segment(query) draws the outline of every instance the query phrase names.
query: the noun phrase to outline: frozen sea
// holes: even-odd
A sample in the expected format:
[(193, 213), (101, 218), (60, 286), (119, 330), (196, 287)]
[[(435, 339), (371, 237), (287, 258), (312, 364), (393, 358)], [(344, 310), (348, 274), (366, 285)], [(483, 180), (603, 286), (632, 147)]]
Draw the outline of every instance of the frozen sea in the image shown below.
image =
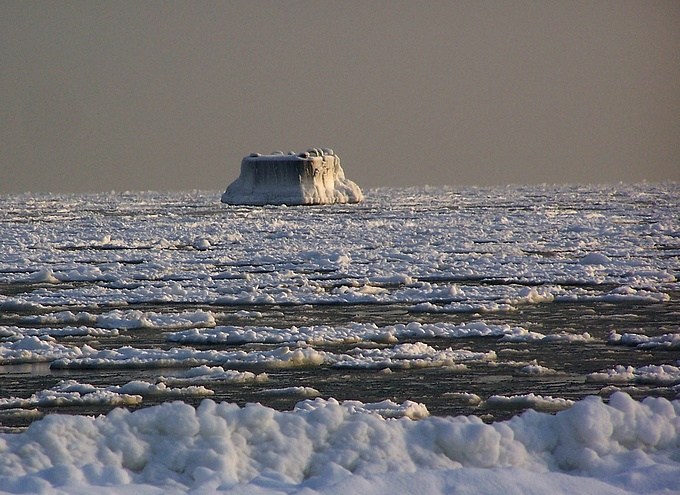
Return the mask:
[(176, 193), (134, 192), (81, 195), (33, 194), (0, 196), (0, 492), (17, 493), (357, 493), (577, 493), (582, 494), (680, 493), (680, 183), (584, 186), (435, 187), (367, 190), (361, 204), (305, 207), (250, 207), (221, 205), (217, 190)]

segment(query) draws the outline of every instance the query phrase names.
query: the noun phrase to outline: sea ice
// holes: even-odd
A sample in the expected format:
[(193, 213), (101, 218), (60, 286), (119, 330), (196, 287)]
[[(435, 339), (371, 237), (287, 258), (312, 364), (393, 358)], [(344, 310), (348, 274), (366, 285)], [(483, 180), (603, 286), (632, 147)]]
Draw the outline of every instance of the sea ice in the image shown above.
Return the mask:
[(214, 328), (198, 328), (169, 333), (165, 335), (168, 341), (189, 344), (225, 344), (262, 343), (288, 343), (305, 342), (311, 344), (334, 343), (355, 343), (363, 341), (371, 341), (385, 343), (397, 343), (400, 339), (413, 338), (464, 338), (492, 336), (497, 337), (508, 335), (524, 335), (528, 332), (523, 328), (506, 325), (494, 325), (479, 321), (461, 324), (441, 323), (423, 324), (415, 321), (404, 324), (399, 324), (380, 327), (371, 323), (351, 323), (347, 325), (320, 325), (316, 326), (283, 328), (262, 327), (218, 326)]
[(263, 394), (270, 395), (283, 396), (302, 397), (306, 397), (311, 398), (321, 396), (320, 392), (316, 389), (311, 387), (299, 386), (292, 387), (288, 387), (272, 389), (267, 389), (262, 391)]
[(675, 349), (680, 348), (680, 333), (669, 333), (656, 336), (651, 336), (629, 333), (620, 334), (613, 330), (609, 335), (608, 340), (610, 344), (624, 345), (644, 349), (660, 348)]
[(228, 383), (260, 383), (268, 381), (268, 376), (265, 372), (257, 374), (247, 371), (226, 370), (221, 366), (212, 366), (203, 365), (174, 373), (170, 376), (160, 376), (157, 381), (169, 384), (206, 383), (215, 383), (219, 382)]
[(76, 346), (68, 346), (57, 343), (53, 337), (45, 335), (39, 336), (32, 335), (30, 336), (22, 336), (11, 342), (0, 342), (0, 364), (10, 364), (27, 363), (48, 362), (62, 358), (83, 357), (97, 351), (86, 344), (80, 347)]
[(569, 408), (575, 403), (571, 400), (549, 396), (543, 396), (530, 393), (521, 395), (509, 396), (494, 395), (488, 398), (485, 403), (487, 406), (497, 408), (530, 408), (543, 411), (555, 411)]
[(597, 382), (616, 383), (635, 383), (650, 384), (669, 385), (680, 384), (680, 367), (667, 364), (662, 365), (648, 365), (636, 368), (632, 366), (628, 366), (618, 365), (612, 369), (591, 373), (586, 376), (587, 381)]
[[(221, 192), (0, 195), (0, 299), (1, 427), (6, 432), (46, 414), (21, 433), (0, 434), (0, 493), (85, 494), (292, 493), (533, 493), (619, 495), (677, 493), (680, 476), (680, 421), (677, 301), (680, 286), (678, 183), (601, 186), (552, 186), (377, 188), (360, 204), (294, 208), (224, 208), (214, 203)], [(322, 395), (283, 412), (258, 405), (198, 400), (214, 389), (216, 399), (231, 401), (258, 401), (290, 404), (295, 394)], [(136, 409), (148, 399), (165, 404), (130, 411), (109, 408), (120, 403)], [(616, 384), (646, 399), (639, 402), (613, 389)], [(498, 422), (527, 408), (551, 410), (552, 416), (530, 410)], [(49, 414), (63, 406), (75, 416)], [(329, 376), (344, 382), (336, 394)], [(480, 416), (447, 415), (446, 409)], [(53, 384), (65, 376), (78, 381)]]
[(140, 404), (144, 397), (182, 398), (197, 397), (203, 397), (213, 395), (213, 391), (202, 386), (187, 386), (175, 388), (169, 386), (161, 380), (157, 383), (152, 383), (140, 380), (134, 380), (120, 386), (100, 387), (85, 383), (80, 383), (74, 380), (63, 380), (53, 387), (34, 393), (28, 398), (11, 397), (5, 398), (0, 398), (0, 410), (9, 409), (44, 407), (96, 405), (119, 406), (127, 406)]

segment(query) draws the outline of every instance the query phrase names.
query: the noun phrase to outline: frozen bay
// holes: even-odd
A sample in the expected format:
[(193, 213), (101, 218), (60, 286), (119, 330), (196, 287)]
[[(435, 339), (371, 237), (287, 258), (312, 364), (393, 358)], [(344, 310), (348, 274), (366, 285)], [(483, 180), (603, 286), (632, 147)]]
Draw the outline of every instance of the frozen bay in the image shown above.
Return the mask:
[[(241, 415), (244, 429), (262, 427), (261, 416), (313, 425), (361, 416), (364, 428), (391, 434), (407, 445), (413, 428), (427, 430), (430, 421), (460, 422), (463, 414), (480, 419), (462, 429), (443, 429), (451, 444), (414, 444), (433, 458), (420, 464), (406, 445), (410, 461), (386, 463), (337, 463), (343, 470), (364, 476), (346, 487), (362, 487), (367, 475), (418, 470), (437, 493), (455, 477), (479, 483), (474, 470), (452, 475), (450, 468), (518, 467), (518, 482), (554, 483), (544, 471), (587, 476), (558, 485), (595, 493), (602, 483), (613, 493), (625, 493), (625, 463), (656, 471), (656, 488), (639, 481), (652, 492), (670, 488), (663, 476), (678, 476), (678, 386), (680, 382), (680, 185), (672, 183), (601, 186), (515, 186), (492, 188), (371, 189), (362, 204), (307, 207), (240, 207), (219, 204), (219, 192), (0, 196), (0, 423), (6, 431), (18, 431), (48, 413), (48, 419), (21, 433), (4, 433), (5, 459), (17, 454), (16, 438), (36, 442), (53, 461), (32, 468), (17, 460), (0, 465), (4, 490), (17, 491), (31, 484), (58, 491), (54, 467), (62, 461), (83, 473), (68, 480), (96, 486), (138, 483), (162, 487), (149, 471), (123, 462), (112, 475), (89, 476), (76, 458), (48, 455), (44, 442), (50, 428), (67, 429), (120, 406), (141, 410), (127, 417), (116, 411), (96, 421), (132, 425), (139, 413), (156, 423), (169, 414), (194, 422), (180, 406), (144, 407), (175, 401), (201, 408), (203, 417)], [(585, 422), (591, 408), (601, 416), (637, 415), (632, 428), (647, 428), (648, 440), (617, 440), (620, 449), (583, 444), (543, 465), (510, 449), (501, 456), (481, 432), (512, 430), (515, 439), (533, 428), (538, 436)], [(287, 494), (305, 488), (328, 492), (314, 477), (316, 462), (307, 457), (308, 475), (254, 458), (252, 469), (216, 468), (209, 461), (190, 468), (182, 461), (167, 482), (179, 492), (204, 484), (220, 492), (258, 479), (260, 488)], [(649, 459), (609, 458), (609, 467), (584, 468), (588, 455), (622, 455), (643, 450)], [(591, 428), (615, 438), (614, 419), (593, 419)], [(554, 453), (556, 449), (525, 436), (523, 449)], [(397, 455), (388, 447), (367, 438), (357, 448)], [(643, 426), (639, 417), (662, 414), (664, 426)], [(310, 419), (310, 411), (333, 410), (336, 419)], [(169, 438), (162, 432), (147, 439), (151, 451)], [(433, 454), (441, 449), (454, 451), (445, 463)], [(148, 456), (147, 465), (167, 463), (167, 458)], [(422, 472), (427, 467), (448, 470), (440, 476)], [(424, 426), (388, 426), (393, 422), (421, 422)], [(344, 471), (323, 474), (339, 483)], [(549, 414), (518, 416), (529, 408)], [(233, 408), (242, 412), (216, 413), (214, 407)], [(323, 455), (343, 457), (342, 446)], [(653, 439), (665, 427), (666, 443)], [(201, 435), (184, 432), (183, 442)], [(97, 437), (110, 444), (112, 438), (101, 432)], [(252, 439), (249, 449), (265, 448)], [(613, 409), (604, 403), (617, 396)]]

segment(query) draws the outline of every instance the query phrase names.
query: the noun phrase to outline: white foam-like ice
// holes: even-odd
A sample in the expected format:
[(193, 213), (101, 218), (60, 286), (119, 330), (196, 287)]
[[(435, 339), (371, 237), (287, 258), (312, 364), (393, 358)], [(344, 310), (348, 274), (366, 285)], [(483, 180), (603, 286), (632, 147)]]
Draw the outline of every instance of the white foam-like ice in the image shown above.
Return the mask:
[(352, 400), (344, 401), (340, 402), (333, 398), (327, 399), (317, 398), (313, 400), (307, 400), (297, 403), (293, 412), (309, 412), (316, 411), (320, 409), (342, 407), (348, 414), (368, 414), (375, 415), (384, 419), (396, 419), (400, 418), (421, 419), (431, 415), (424, 404), (414, 402), (407, 400), (400, 404), (388, 399), (377, 403), (364, 403), (360, 401)]
[(51, 366), (56, 369), (81, 368), (89, 369), (104, 368), (153, 368), (176, 367), (195, 367), (203, 365), (250, 365), (267, 366), (273, 368), (285, 368), (305, 366), (317, 366), (328, 362), (333, 355), (324, 351), (318, 351), (311, 347), (294, 347), (284, 346), (271, 350), (246, 352), (239, 351), (199, 350), (187, 347), (166, 349), (155, 348), (149, 349), (141, 349), (130, 346), (124, 346), (119, 348), (96, 351), (85, 357), (71, 358), (62, 358), (52, 361)]
[(356, 348), (350, 353), (335, 356), (333, 366), (341, 368), (354, 368), (377, 369), (385, 368), (398, 369), (444, 367), (452, 369), (465, 369), (465, 362), (480, 362), (495, 361), (497, 357), (495, 351), (481, 352), (475, 352), (464, 349), (437, 349), (422, 342), (397, 344), (391, 348), (379, 349), (370, 349)]
[(78, 312), (66, 311), (22, 317), (20, 322), (30, 324), (48, 325), (61, 324), (71, 324), (88, 325), (106, 329), (164, 328), (169, 329), (215, 326), (215, 314), (209, 311), (186, 311), (176, 314), (162, 314), (154, 312), (135, 310), (114, 310), (101, 314), (95, 314), (85, 311)]
[(262, 391), (263, 394), (268, 395), (302, 397), (312, 398), (320, 396), (321, 394), (318, 390), (312, 387), (300, 386), (296, 386), (292, 387), (287, 387), (270, 389), (266, 389)]
[(60, 327), (52, 327), (42, 326), (38, 328), (32, 327), (4, 326), (0, 326), (0, 337), (9, 340), (16, 340), (23, 337), (33, 336), (39, 338), (48, 336), (57, 338), (60, 337), (111, 337), (120, 335), (119, 329), (106, 329), (82, 325), (77, 327), (68, 326)]
[[(520, 305), (554, 302), (576, 302), (643, 303), (652, 304), (667, 301), (670, 296), (661, 290), (663, 286), (675, 284), (675, 278), (668, 273), (651, 272), (632, 280), (628, 277), (620, 279), (628, 282), (608, 292), (591, 289), (558, 287), (534, 292), (526, 287), (507, 285), (482, 286), (470, 285), (463, 289), (457, 283), (420, 281), (414, 276), (411, 285), (377, 285), (362, 277), (367, 265), (380, 270), (380, 264), (367, 259), (357, 259), (347, 268), (337, 265), (328, 268), (322, 260), (314, 260), (311, 267), (281, 260), (264, 260), (258, 255), (238, 276), (217, 274), (213, 278), (204, 274), (175, 275), (183, 280), (138, 281), (128, 282), (127, 277), (144, 279), (158, 276), (141, 267), (138, 272), (110, 274), (122, 280), (93, 288), (47, 286), (28, 295), (0, 296), (0, 308), (5, 310), (35, 308), (42, 311), (48, 307), (75, 304), (91, 306), (116, 306), (145, 303), (190, 303), (220, 305), (289, 304), (330, 304), (411, 303), (416, 311), (463, 313), (512, 311)], [(564, 271), (570, 272), (568, 283), (605, 285), (619, 279), (615, 273), (597, 274), (596, 278), (574, 270), (575, 264), (566, 268), (557, 263), (547, 269), (546, 265), (534, 266), (525, 259), (517, 260), (517, 269), (530, 271), (540, 269), (544, 274), (536, 273), (536, 278), (548, 280), (563, 276)], [(424, 251), (412, 266), (403, 261), (401, 268), (404, 272), (421, 269), (425, 278), (431, 270), (442, 276), (439, 267), (431, 266)], [(308, 275), (307, 271), (343, 271), (347, 269), (354, 271), (353, 277), (325, 282), (322, 277)], [(508, 261), (499, 259), (484, 269), (512, 280), (518, 277), (517, 273), (500, 274), (508, 269)], [(235, 253), (225, 252), (225, 261), (213, 259), (204, 261), (211, 270), (213, 263), (234, 263), (230, 259)], [(456, 269), (456, 276), (476, 278), (480, 273)], [(630, 283), (659, 288), (654, 290), (630, 287)], [(195, 260), (183, 259), (179, 263), (186, 263), (193, 267), (200, 263)], [(249, 250), (255, 250), (254, 246), (263, 244), (255, 240)], [(252, 257), (254, 253), (242, 254)]]
[(173, 398), (200, 397), (214, 395), (213, 391), (203, 386), (197, 386), (193, 385), (181, 387), (172, 387), (167, 385), (166, 382), (151, 383), (143, 380), (133, 380), (121, 386), (116, 386), (106, 387), (114, 393), (139, 395), (143, 397), (166, 397)]
[(543, 396), (532, 393), (526, 394), (507, 396), (494, 395), (488, 398), (485, 402), (487, 406), (495, 408), (530, 408), (543, 411), (554, 411), (566, 409), (573, 405), (574, 401), (562, 398), (549, 396)]
[[(13, 247), (0, 258), (0, 283), (42, 284), (39, 291), (0, 294), (0, 308), (6, 310), (75, 304), (87, 306), (165, 302), (213, 304), (399, 302), (449, 304), (452, 311), (507, 310), (522, 304), (605, 301), (617, 303), (665, 301), (669, 287), (676, 286), (676, 257), (659, 255), (661, 247), (673, 253), (678, 225), (672, 216), (674, 185), (641, 185), (612, 188), (503, 188), (483, 190), (372, 190), (366, 202), (336, 216), (310, 209), (271, 209), (236, 211), (220, 219), (218, 228), (209, 216), (186, 217), (161, 214), (166, 206), (181, 214), (181, 207), (207, 208), (214, 198), (178, 193), (174, 196), (147, 195), (39, 198), (23, 205), (21, 198), (4, 200), (7, 222), (2, 224), (3, 245)], [(93, 223), (84, 214), (83, 202), (106, 205), (139, 222), (121, 222), (117, 216), (105, 216)], [(33, 214), (43, 222), (56, 222), (69, 228), (46, 231), (38, 225), (14, 220)], [(579, 209), (596, 200), (607, 202), (606, 215), (580, 215)], [(641, 193), (656, 210), (629, 209)], [(507, 283), (487, 287), (450, 280), (502, 280)], [(514, 209), (478, 209), (482, 196), (486, 203), (512, 204)], [(589, 264), (581, 261), (596, 258), (607, 263)], [(53, 199), (60, 204), (60, 214), (55, 216)], [(582, 202), (570, 206), (569, 194)], [(318, 275), (331, 273), (333, 283)], [(98, 282), (96, 288), (81, 282)]]
[(172, 398), (203, 397), (213, 395), (213, 391), (202, 386), (193, 385), (180, 387), (170, 387), (164, 382), (152, 383), (141, 380), (133, 380), (123, 385), (102, 387), (70, 380), (62, 380), (53, 387), (38, 392), (27, 398), (12, 397), (0, 398), (0, 409), (27, 409), (41, 407), (102, 405), (111, 406), (127, 406), (140, 404), (145, 397), (164, 398)]
[[(477, 417), (430, 417), (418, 404), (345, 404), (327, 400), (304, 401), (293, 412), (280, 412), (255, 404), (243, 407), (206, 400), (196, 409), (178, 401), (133, 412), (117, 409), (102, 417), (49, 415), (20, 434), (0, 434), (0, 486), (6, 492), (79, 493), (221, 493), (252, 491), (259, 493), (383, 493), (412, 492), (440, 494), (459, 491), (491, 494), (509, 488), (514, 493), (596, 494), (675, 493), (680, 468), (677, 453), (680, 443), (680, 401), (650, 398), (641, 403), (622, 393), (615, 393), (607, 404), (592, 396), (557, 414), (529, 413), (501, 422), (486, 425)], [(417, 422), (402, 416), (410, 409)], [(388, 419), (394, 412), (403, 419)]]
[[(0, 327), (7, 341), (0, 343), (0, 363), (27, 363), (50, 362), (53, 368), (144, 368), (212, 366), (197, 368), (207, 375), (221, 371), (220, 365), (251, 365), (275, 368), (325, 365), (348, 368), (385, 368), (454, 367), (465, 369), (464, 362), (472, 360), (495, 361), (494, 353), (473, 353), (464, 349), (436, 349), (423, 343), (398, 343), (410, 339), (497, 337), (501, 342), (524, 343), (585, 343), (594, 340), (587, 332), (580, 334), (563, 332), (546, 335), (541, 333), (507, 325), (496, 325), (478, 321), (459, 324), (414, 322), (379, 327), (372, 323), (353, 323), (337, 326), (325, 325), (287, 328), (220, 326), (213, 328), (196, 328), (166, 333), (165, 338), (171, 342), (196, 345), (262, 343), (283, 345), (275, 349), (264, 351), (199, 350), (188, 347), (166, 349), (154, 348), (141, 349), (130, 346), (99, 350), (87, 344), (79, 346), (60, 344), (54, 336), (104, 336), (111, 332), (118, 336), (118, 330), (105, 330), (83, 327), (45, 328), (43, 334), (26, 336), (39, 333), (36, 329), (29, 330), (18, 327)], [(365, 349), (357, 348), (347, 355), (315, 350), (312, 345), (335, 344), (353, 344), (362, 342), (374, 342), (380, 344), (392, 344), (393, 347)], [(196, 320), (169, 316), (158, 319), (174, 328), (194, 325)], [(137, 328), (138, 319), (115, 323), (124, 328)], [(221, 379), (229, 379), (229, 370)]]
[(8, 364), (50, 362), (59, 359), (68, 359), (86, 356), (95, 352), (95, 349), (86, 344), (79, 346), (74, 346), (59, 344), (53, 337), (46, 335), (38, 336), (34, 335), (18, 337), (16, 340), (10, 341), (0, 342), (0, 364)]
[(543, 366), (539, 364), (534, 360), (533, 362), (523, 366), (520, 368), (519, 373), (526, 375), (535, 376), (547, 376), (560, 374), (559, 372), (549, 367)]
[(475, 352), (464, 349), (437, 349), (424, 342), (399, 344), (385, 348), (356, 348), (346, 353), (335, 353), (328, 351), (319, 351), (308, 345), (283, 346), (270, 350), (235, 351), (199, 350), (187, 347), (166, 349), (140, 349), (129, 346), (92, 352), (84, 357), (54, 359), (50, 366), (55, 369), (139, 368), (196, 367), (203, 365), (262, 366), (275, 369), (326, 365), (341, 368), (372, 369), (390, 368), (403, 369), (410, 368), (443, 367), (465, 369), (464, 362), (483, 362), (494, 361), (497, 357), (494, 351), (482, 352)]
[[(484, 290), (477, 289), (474, 298), (470, 298), (471, 291), (458, 291), (459, 296), (469, 296), (443, 304), (437, 304), (430, 302), (416, 304), (412, 310), (435, 313), (482, 313), (503, 312), (516, 310), (520, 305), (558, 302), (559, 303), (597, 302), (616, 303), (622, 304), (629, 303), (645, 303), (650, 304), (668, 301), (671, 297), (663, 292), (641, 288), (636, 289), (626, 285), (615, 288), (605, 293), (579, 287), (566, 289), (564, 287), (546, 286), (537, 288), (533, 287), (521, 287), (511, 294), (507, 287), (503, 293), (496, 288), (497, 299), (489, 301), (489, 297), (484, 295)], [(470, 302), (470, 299), (474, 300), (481, 299), (480, 301)]]
[(584, 332), (580, 334), (563, 332), (546, 335), (539, 332), (529, 331), (523, 330), (525, 331), (517, 331), (504, 335), (500, 340), (504, 342), (541, 342), (545, 343), (556, 342), (572, 343), (587, 342), (593, 341), (593, 337), (588, 332)]
[(348, 325), (336, 326), (322, 325), (306, 327), (293, 327), (289, 328), (220, 326), (210, 329), (193, 329), (168, 333), (166, 337), (168, 341), (195, 344), (284, 343), (306, 342), (310, 344), (333, 343), (354, 343), (364, 341), (371, 341), (387, 343), (395, 343), (404, 338), (441, 338), (500, 337), (507, 335), (525, 335), (527, 331), (519, 327), (512, 327), (508, 325), (495, 325), (482, 322), (471, 322), (463, 324), (441, 323), (424, 324), (419, 322), (410, 322), (406, 324), (389, 325), (380, 327), (372, 323), (352, 323)]
[(82, 384), (72, 380), (63, 380), (53, 387), (33, 394), (27, 398), (12, 397), (0, 398), (0, 409), (20, 408), (27, 409), (43, 407), (97, 405), (118, 406), (128, 406), (142, 403), (142, 395), (134, 391), (124, 390), (120, 387), (111, 388), (99, 387), (88, 384)]
[(159, 376), (159, 381), (170, 385), (204, 383), (208, 384), (221, 382), (224, 383), (260, 383), (268, 381), (268, 375), (265, 373), (255, 373), (247, 371), (226, 370), (221, 366), (212, 366), (202, 365), (185, 370), (175, 372), (170, 376)]
[(656, 336), (652, 336), (630, 333), (619, 334), (615, 330), (609, 334), (609, 343), (634, 347), (638, 347), (644, 349), (660, 348), (675, 349), (680, 348), (680, 333), (669, 333)]
[(586, 376), (586, 380), (594, 382), (617, 383), (636, 383), (647, 384), (670, 385), (680, 384), (680, 367), (668, 364), (662, 365), (649, 365), (638, 367), (618, 365), (612, 369), (591, 373)]

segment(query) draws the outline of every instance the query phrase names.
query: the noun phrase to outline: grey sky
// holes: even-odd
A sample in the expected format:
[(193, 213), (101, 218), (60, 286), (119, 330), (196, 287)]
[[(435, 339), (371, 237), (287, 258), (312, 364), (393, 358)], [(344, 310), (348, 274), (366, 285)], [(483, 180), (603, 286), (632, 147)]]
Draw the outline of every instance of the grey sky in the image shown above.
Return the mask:
[(624, 182), (680, 180), (680, 2), (640, 1), (271, 1), (191, 2), (120, 1), (40, 2), (0, 0), (0, 192), (223, 189), (237, 176), (241, 158), (252, 151), (301, 150), (311, 146), (334, 148), (341, 157), (347, 176), (364, 188), (382, 185)]

